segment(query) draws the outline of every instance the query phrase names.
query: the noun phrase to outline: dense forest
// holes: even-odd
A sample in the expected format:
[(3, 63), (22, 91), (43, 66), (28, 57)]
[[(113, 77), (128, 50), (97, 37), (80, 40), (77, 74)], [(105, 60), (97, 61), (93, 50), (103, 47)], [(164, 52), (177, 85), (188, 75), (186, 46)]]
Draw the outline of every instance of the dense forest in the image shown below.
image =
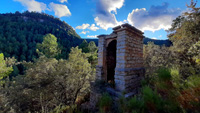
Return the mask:
[[(94, 113), (199, 113), (200, 109), (200, 22), (200, 8), (196, 6), (196, 2), (191, 0), (191, 4), (187, 5), (188, 10), (173, 20), (171, 27), (168, 31), (168, 35), (169, 41), (160, 41), (157, 46), (152, 40), (143, 46), (143, 56), (146, 73), (145, 78), (142, 82), (141, 93), (130, 98), (120, 97), (117, 101), (113, 99), (111, 94), (100, 88), (113, 87), (113, 84), (102, 82), (104, 81), (95, 81), (96, 66), (98, 57), (97, 52), (98, 50), (94, 40), (82, 40), (71, 27), (58, 19), (48, 15), (33, 12), (29, 12), (10, 14), (1, 14), (0, 17), (0, 100), (0, 112), (7, 113)], [(100, 89), (101, 97), (97, 105), (93, 107), (88, 104), (90, 98), (91, 82)], [(18, 70), (19, 66), (23, 66), (23, 73)]]
[(34, 58), (38, 58), (36, 51), (36, 45), (37, 43), (41, 43), (43, 40), (43, 36), (49, 33), (55, 35), (58, 39), (59, 46), (62, 48), (61, 58), (67, 58), (71, 47), (75, 47), (81, 43), (80, 38), (80, 37), (73, 29), (73, 28), (63, 21), (50, 15), (44, 13), (30, 12), (27, 11), (23, 13), (18, 12), (12, 13), (0, 14), (0, 52), (4, 53), (5, 57), (14, 57), (19, 61), (33, 61)]

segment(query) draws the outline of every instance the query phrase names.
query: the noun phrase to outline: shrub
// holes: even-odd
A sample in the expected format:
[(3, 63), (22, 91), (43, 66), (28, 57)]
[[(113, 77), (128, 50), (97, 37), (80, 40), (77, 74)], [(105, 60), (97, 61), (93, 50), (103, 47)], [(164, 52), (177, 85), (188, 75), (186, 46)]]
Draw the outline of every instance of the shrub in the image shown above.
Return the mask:
[(142, 101), (139, 101), (136, 97), (135, 95), (134, 97), (130, 99), (127, 103), (127, 105), (128, 111), (129, 111), (133, 113), (141, 112), (140, 111), (140, 110), (142, 106)]
[(99, 102), (100, 112), (102, 113), (106, 113), (110, 111), (112, 106), (112, 99), (108, 93), (104, 93), (101, 98)]
[(166, 68), (160, 68), (157, 72), (158, 77), (160, 81), (167, 81), (171, 79), (171, 77), (170, 70)]
[(150, 87), (146, 86), (142, 88), (142, 99), (144, 100), (142, 100), (144, 104), (143, 107), (144, 110), (147, 111), (155, 112), (162, 111), (163, 109), (163, 102), (161, 96), (157, 94), (157, 92), (152, 90)]

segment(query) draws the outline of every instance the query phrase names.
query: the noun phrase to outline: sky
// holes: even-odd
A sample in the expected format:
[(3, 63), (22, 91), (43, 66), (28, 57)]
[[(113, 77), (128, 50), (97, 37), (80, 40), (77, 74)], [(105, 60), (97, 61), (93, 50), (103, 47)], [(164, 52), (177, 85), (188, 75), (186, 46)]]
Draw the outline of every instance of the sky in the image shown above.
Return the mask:
[[(190, 4), (190, 0), (0, 0), (0, 13), (10, 13), (10, 12), (14, 13), (17, 11), (23, 12), (28, 10), (29, 11), (43, 12), (54, 16), (59, 18), (67, 23), (74, 28), (77, 33), (83, 38), (95, 38), (99, 35), (104, 34), (108, 34), (112, 33), (112, 28), (116, 26), (120, 25), (124, 23), (128, 23), (134, 26), (144, 32), (144, 36), (154, 39), (160, 40), (167, 39), (167, 34), (166, 30), (169, 29), (173, 20), (184, 12), (188, 10), (185, 4)], [(197, 5), (199, 8), (199, 3)]]

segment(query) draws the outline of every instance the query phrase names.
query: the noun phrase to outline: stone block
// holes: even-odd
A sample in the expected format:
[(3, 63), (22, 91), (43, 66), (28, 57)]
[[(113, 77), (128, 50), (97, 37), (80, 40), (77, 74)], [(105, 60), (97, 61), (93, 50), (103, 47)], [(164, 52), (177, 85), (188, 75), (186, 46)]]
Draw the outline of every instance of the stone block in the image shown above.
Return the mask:
[(98, 49), (99, 47), (98, 56), (98, 65), (103, 67), (97, 67), (96, 72), (97, 70), (96, 74), (97, 78), (104, 80), (103, 78), (106, 78), (107, 74), (107, 60), (106, 62), (107, 56), (107, 47), (109, 43), (113, 40), (117, 40), (116, 47), (116, 61), (113, 63), (116, 63), (115, 71), (114, 76), (115, 86), (116, 90), (120, 91), (121, 92), (125, 91), (127, 92), (127, 96), (133, 95), (137, 93), (137, 87), (140, 87), (140, 83), (141, 79), (140, 76), (144, 76), (143, 67), (143, 37), (143, 33), (139, 30), (134, 27), (127, 24), (124, 24), (124, 25), (114, 28), (114, 32), (109, 35), (101, 35), (97, 38), (99, 38), (99, 44)]

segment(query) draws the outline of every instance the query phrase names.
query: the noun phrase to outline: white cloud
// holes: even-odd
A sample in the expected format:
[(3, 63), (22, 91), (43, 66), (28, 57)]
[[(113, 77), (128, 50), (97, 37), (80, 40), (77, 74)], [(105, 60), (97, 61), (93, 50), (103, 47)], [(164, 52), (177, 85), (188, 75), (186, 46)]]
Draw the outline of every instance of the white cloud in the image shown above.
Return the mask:
[(152, 37), (152, 39), (157, 40), (157, 38), (156, 37)]
[(97, 25), (101, 27), (103, 29), (108, 30), (106, 29), (111, 28), (117, 26), (119, 23), (116, 19), (115, 15), (110, 13), (108, 15), (98, 14), (98, 16), (94, 19)]
[(89, 29), (93, 31), (95, 31), (99, 29), (100, 28), (94, 25), (96, 24), (92, 24), (90, 27), (90, 24), (86, 23), (87, 24), (82, 24), (81, 26), (77, 26), (76, 29), (83, 29), (81, 30)]
[(67, 2), (69, 1), (66, 0), (57, 0), (62, 3)]
[(117, 14), (117, 11), (116, 10), (121, 8), (123, 6), (124, 0), (100, 0), (96, 3), (98, 3), (98, 7), (97, 5), (98, 9), (96, 9), (101, 11), (102, 10), (109, 12), (113, 12), (112, 11), (116, 14)]
[(89, 31), (83, 31), (79, 34), (85, 34), (89, 33)]
[(97, 35), (87, 35), (87, 38), (97, 38)]
[(82, 24), (81, 26), (77, 26), (76, 29), (83, 29), (83, 30), (88, 28), (90, 25), (91, 24)]
[(19, 2), (24, 6), (30, 11), (34, 11), (39, 12), (45, 11), (47, 8), (46, 4), (41, 2), (38, 2), (34, 0), (13, 0)]
[(130, 12), (127, 19), (129, 23), (142, 30), (143, 31), (148, 30), (154, 32), (161, 29), (167, 30), (168, 29), (171, 27), (172, 20), (176, 18), (181, 12), (180, 13), (180, 9), (168, 9), (168, 3), (163, 3), (163, 5), (161, 6), (151, 6), (151, 7), (148, 12), (145, 8), (132, 10), (131, 14)]
[(53, 10), (54, 11), (56, 16), (60, 17), (67, 16), (71, 16), (71, 12), (70, 11), (66, 5), (58, 4), (54, 4), (56, 3), (51, 2), (49, 5), (50, 10)]
[(95, 31), (99, 29), (99, 28), (94, 25), (96, 24), (92, 24), (89, 28), (90, 30)]
[[(101, 27), (101, 28), (106, 30), (111, 27), (113, 27), (122, 23), (123, 22), (118, 22), (115, 16), (116, 13), (117, 15), (117, 9), (119, 9), (123, 6), (124, 2), (124, 0), (99, 0), (97, 1), (97, 5), (96, 14), (97, 12), (95, 19), (94, 19), (97, 25)], [(113, 13), (114, 11), (114, 15)]]

